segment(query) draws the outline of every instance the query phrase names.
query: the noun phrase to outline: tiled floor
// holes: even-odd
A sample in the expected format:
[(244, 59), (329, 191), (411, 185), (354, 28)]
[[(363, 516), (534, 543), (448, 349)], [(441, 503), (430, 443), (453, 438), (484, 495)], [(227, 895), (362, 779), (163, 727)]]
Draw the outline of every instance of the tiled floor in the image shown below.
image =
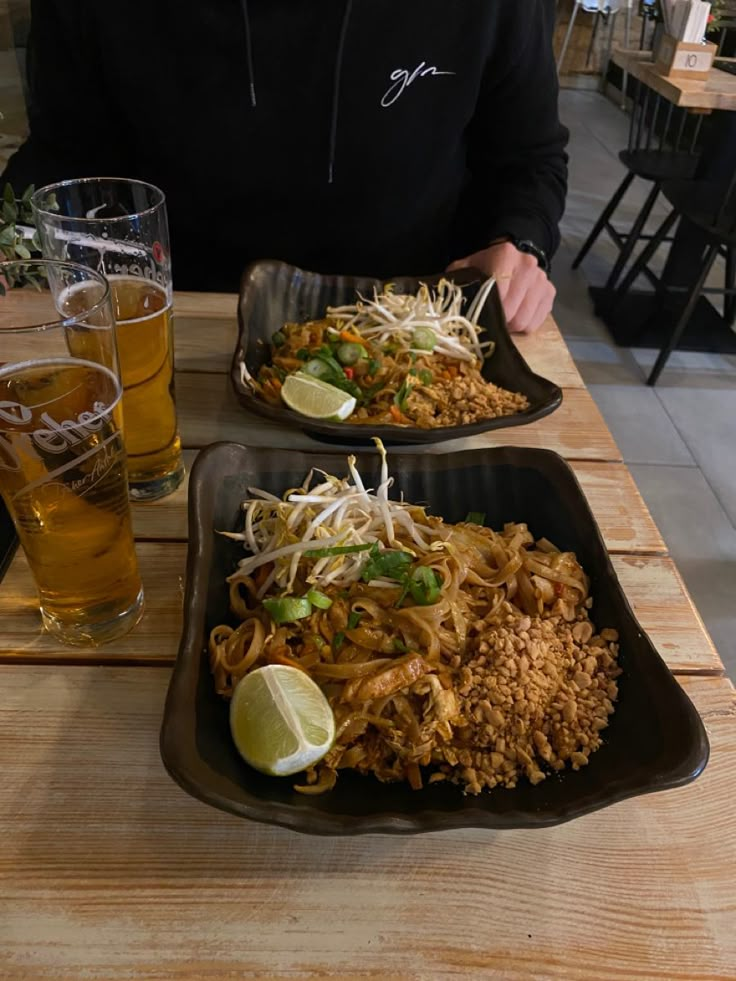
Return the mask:
[[(604, 282), (616, 251), (602, 236), (579, 270), (571, 271), (570, 264), (597, 217), (624, 174), (616, 153), (627, 143), (627, 117), (611, 102), (596, 93), (566, 90), (561, 93), (561, 112), (571, 131), (569, 200), (553, 276), (559, 292), (555, 315), (580, 370), (608, 424), (661, 531), (732, 678), (736, 678), (736, 357), (675, 352), (654, 389), (645, 386), (646, 371), (654, 364), (655, 352), (618, 348), (593, 314), (587, 286)], [(620, 211), (622, 227), (631, 221), (648, 187), (631, 190)]]

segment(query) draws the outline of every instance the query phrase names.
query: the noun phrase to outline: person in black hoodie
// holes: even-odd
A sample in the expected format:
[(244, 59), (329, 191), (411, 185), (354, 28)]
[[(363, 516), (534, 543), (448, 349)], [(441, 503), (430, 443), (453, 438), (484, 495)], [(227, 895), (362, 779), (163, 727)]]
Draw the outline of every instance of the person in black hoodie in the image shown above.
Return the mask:
[(29, 51), (30, 137), (10, 160), (4, 176), (19, 194), (25, 186), (84, 176), (130, 176), (158, 184), (167, 195), (176, 286), (181, 289), (233, 290), (249, 260), (276, 257), (316, 271), (375, 275), (424, 274), (471, 264), (496, 277), (512, 330), (535, 330), (550, 310), (555, 292), (545, 273), (558, 242), (566, 189), (566, 129), (558, 122), (557, 81), (551, 46), (554, 0), (213, 0), (207, 3), (131, 0), (123, 4), (84, 0), (33, 0)]

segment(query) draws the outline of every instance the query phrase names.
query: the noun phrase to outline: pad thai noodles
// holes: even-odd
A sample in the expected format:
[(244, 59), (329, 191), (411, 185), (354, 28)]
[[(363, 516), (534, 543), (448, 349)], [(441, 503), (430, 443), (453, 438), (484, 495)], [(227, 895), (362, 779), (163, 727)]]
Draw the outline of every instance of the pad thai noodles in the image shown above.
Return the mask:
[(482, 378), (483, 360), (492, 354), (494, 343), (482, 339), (483, 329), (476, 323), (494, 280), (485, 283), (464, 315), (462, 289), (446, 280), (440, 281), (435, 292), (423, 284), (416, 294), (398, 294), (390, 286), (370, 299), (359, 297), (355, 304), (328, 308), (324, 318), (301, 323), (287, 323), (271, 337), (271, 358), (254, 379), (241, 364), (242, 380), (273, 406), (282, 404), (281, 389), (287, 376), (298, 372), (316, 378), (356, 398), (356, 407), (349, 417), (351, 423), (404, 425), (426, 429), (462, 425), (521, 412), (530, 405), (524, 395), (503, 389)]
[(589, 582), (576, 557), (543, 538), (535, 540), (525, 523), (508, 523), (498, 532), (484, 526), (483, 515), (470, 513), (464, 521), (451, 525), (417, 505), (388, 498), (392, 483), (383, 446), (376, 440), (382, 459), (380, 481), (375, 490), (366, 487), (351, 455), (345, 478), (315, 470), (280, 498), (262, 489), (249, 489), (242, 530), (226, 533), (248, 551), (228, 581), (235, 626), (221, 624), (211, 631), (208, 654), (217, 692), (228, 699), (245, 673), (267, 664), (291, 665), (307, 673), (322, 689), (334, 712), (337, 738), (326, 756), (307, 772), (297, 789), (306, 794), (331, 790), (341, 769), (350, 768), (385, 781), (406, 780), (416, 790), (426, 782), (452, 781), (471, 793), (498, 786), (514, 787), (521, 778), (537, 783), (556, 770), (582, 767), (598, 747), (617, 698), (617, 632), (610, 629), (597, 630), (590, 618)]

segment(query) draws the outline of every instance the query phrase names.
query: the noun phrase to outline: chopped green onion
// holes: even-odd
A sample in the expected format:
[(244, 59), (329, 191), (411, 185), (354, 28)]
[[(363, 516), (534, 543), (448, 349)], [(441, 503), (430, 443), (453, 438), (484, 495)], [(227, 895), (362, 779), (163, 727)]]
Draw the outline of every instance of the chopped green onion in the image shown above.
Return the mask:
[(313, 377), (326, 381), (332, 379), (332, 372), (328, 365), (320, 358), (310, 358), (301, 370), (305, 373)]
[(279, 347), (283, 346), (286, 342), (285, 336), (282, 331), (277, 331), (272, 335), (271, 342), (273, 347)]
[(277, 625), (306, 618), (312, 614), (312, 603), (305, 597), (280, 597), (276, 598), (263, 599), (263, 606)]
[(297, 359), (304, 361), (308, 360), (310, 357), (310, 353), (308, 348), (302, 348), (297, 351), (296, 356)]
[(306, 594), (306, 599), (315, 607), (319, 609), (325, 610), (330, 608), (333, 602), (330, 598), (320, 591), (312, 587)]
[(337, 347), (336, 354), (337, 360), (344, 366), (353, 366), (365, 356), (365, 349), (362, 345), (352, 342), (344, 342)]
[(442, 583), (442, 579), (436, 571), (426, 566), (417, 566), (409, 578), (409, 591), (415, 602), (419, 605), (432, 605), (439, 599)]
[(335, 358), (330, 348), (325, 345), (323, 345), (318, 352), (315, 353), (315, 358), (319, 359), (332, 370), (333, 374), (337, 376), (343, 375), (342, 366)]
[(394, 638), (393, 643), (393, 647), (396, 652), (405, 653), (409, 650), (403, 640), (399, 638)]
[(363, 614), (357, 611), (352, 611), (348, 617), (347, 624), (347, 628), (353, 630), (358, 626)]
[(402, 413), (406, 411), (408, 398), (412, 390), (412, 385), (406, 378), (394, 396), (393, 401)]
[(433, 329), (426, 327), (417, 327), (413, 332), (412, 346), (422, 350), (433, 351), (437, 343), (437, 335)]
[(332, 647), (335, 652), (339, 651), (343, 644), (345, 640), (345, 636), (344, 632), (340, 631), (334, 635)]
[(372, 549), (373, 545), (370, 543), (344, 546), (335, 546), (326, 548), (309, 550), (304, 552), (304, 556), (310, 558), (323, 558), (338, 555), (348, 554), (365, 551)]
[(373, 376), (380, 370), (381, 366), (381, 361), (377, 359), (373, 358), (369, 360), (367, 368), (367, 373), (369, 376)]
[(465, 521), (467, 523), (471, 523), (479, 525), (484, 525), (485, 523), (486, 514), (483, 512), (472, 511), (467, 514)]
[(421, 383), (426, 386), (431, 385), (433, 381), (433, 374), (430, 370), (426, 369), (421, 369), (418, 374)]

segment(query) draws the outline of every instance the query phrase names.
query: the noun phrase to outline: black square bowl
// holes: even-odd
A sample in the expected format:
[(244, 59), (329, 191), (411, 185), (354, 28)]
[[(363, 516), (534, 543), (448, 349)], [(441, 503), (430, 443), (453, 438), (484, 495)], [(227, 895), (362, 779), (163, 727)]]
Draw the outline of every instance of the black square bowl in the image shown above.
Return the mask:
[[(243, 363), (254, 378), (269, 360), (271, 336), (287, 322), (297, 322), (324, 317), (327, 307), (354, 303), (358, 293), (371, 297), (375, 286), (382, 290), (385, 282), (371, 277), (330, 276), (306, 271), (276, 260), (261, 260), (246, 268), (241, 284), (238, 314), (240, 333), (231, 368), (231, 381), (239, 401), (248, 410), (287, 426), (297, 428), (326, 441), (358, 445), (370, 444), (372, 436), (378, 436), (386, 443), (422, 444), (438, 442), (533, 422), (552, 412), (562, 403), (562, 392), (558, 386), (531, 371), (509, 336), (497, 290), (493, 288), (478, 321), (485, 329), (484, 339), (495, 340), (495, 351), (483, 364), (482, 374), (485, 379), (509, 390), (524, 394), (529, 402), (528, 409), (512, 415), (483, 420), (468, 425), (430, 429), (389, 425), (371, 426), (311, 420), (284, 406), (271, 406), (242, 383), (240, 367)], [(452, 276), (470, 303), (483, 280), (482, 274), (474, 270), (460, 270)], [(415, 293), (421, 284), (436, 285), (442, 274), (423, 277), (398, 277), (390, 280), (398, 291)]]
[[(506, 447), (444, 455), (390, 454), (389, 466), (396, 479), (394, 490), (451, 522), (462, 520), (468, 511), (485, 511), (487, 524), (497, 529), (509, 521), (526, 521), (535, 537), (546, 536), (563, 550), (574, 550), (591, 579), (592, 617), (598, 628), (615, 627), (620, 633), (620, 695), (603, 743), (584, 769), (553, 775), (535, 787), (524, 781), (513, 790), (499, 789), (472, 797), (450, 784), (436, 783), (414, 792), (405, 784), (383, 784), (371, 777), (343, 770), (333, 791), (320, 796), (303, 796), (292, 790), (293, 778), (270, 778), (253, 771), (239, 756), (230, 737), (227, 703), (215, 694), (205, 649), (210, 628), (230, 618), (225, 579), (244, 554), (241, 545), (215, 533), (242, 525), (240, 505), (251, 485), (279, 494), (300, 483), (311, 466), (340, 475), (346, 474), (345, 454), (250, 449), (230, 442), (211, 445), (197, 458), (190, 479), (189, 516), (190, 531), (183, 635), (166, 702), (160, 742), (162, 759), (169, 773), (188, 793), (218, 808), (255, 820), (314, 834), (410, 833), (459, 828), (531, 828), (558, 824), (632, 796), (679, 786), (696, 778), (706, 765), (710, 747), (699, 715), (638, 624), (618, 582), (590, 508), (569, 466), (556, 454), (543, 450)], [(358, 466), (367, 486), (377, 486), (379, 455), (366, 452), (358, 455)]]

